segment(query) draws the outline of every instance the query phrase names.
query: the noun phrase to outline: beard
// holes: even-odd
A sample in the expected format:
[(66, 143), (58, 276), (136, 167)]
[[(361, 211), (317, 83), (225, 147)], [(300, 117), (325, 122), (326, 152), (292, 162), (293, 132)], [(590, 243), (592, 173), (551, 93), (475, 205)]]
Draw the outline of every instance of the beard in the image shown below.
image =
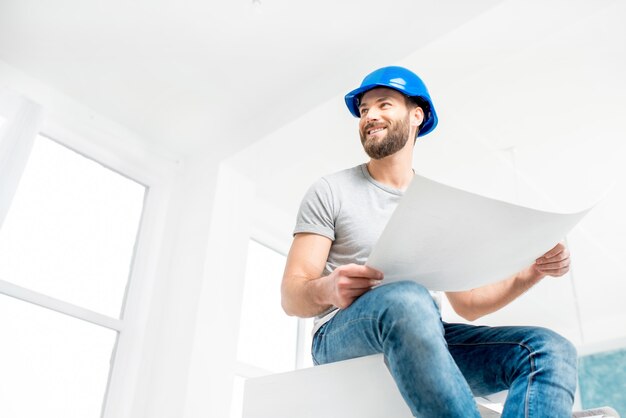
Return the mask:
[(383, 138), (369, 137), (368, 139), (366, 132), (373, 126), (379, 125), (379, 123), (371, 123), (364, 126), (360, 133), (361, 142), (365, 151), (370, 158), (378, 160), (394, 154), (403, 148), (406, 144), (409, 138), (409, 124), (410, 118), (408, 114), (405, 118), (400, 120), (392, 121), (386, 124), (386, 134)]

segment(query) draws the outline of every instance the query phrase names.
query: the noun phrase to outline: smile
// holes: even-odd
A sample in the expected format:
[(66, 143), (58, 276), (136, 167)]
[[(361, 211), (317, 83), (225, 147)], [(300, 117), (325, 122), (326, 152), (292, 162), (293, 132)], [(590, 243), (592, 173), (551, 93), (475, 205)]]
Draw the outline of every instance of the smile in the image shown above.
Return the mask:
[(373, 129), (367, 131), (368, 134), (374, 134), (382, 131), (386, 129), (385, 127), (381, 127)]

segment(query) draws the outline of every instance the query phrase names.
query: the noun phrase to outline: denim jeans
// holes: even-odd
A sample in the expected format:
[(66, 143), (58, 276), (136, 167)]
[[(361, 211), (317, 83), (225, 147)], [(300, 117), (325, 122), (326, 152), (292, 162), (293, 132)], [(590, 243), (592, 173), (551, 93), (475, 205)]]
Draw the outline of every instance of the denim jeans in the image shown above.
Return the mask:
[(415, 417), (481, 417), (473, 398), (509, 389), (502, 418), (531, 417), (571, 418), (576, 383), (576, 351), (570, 342), (552, 331), (537, 327), (491, 327), (443, 323), (437, 307), (428, 291), (420, 285), (408, 281), (382, 285), (364, 294), (319, 329), (313, 340), (312, 353), (315, 364), (322, 364), (379, 353), (383, 353), (387, 366), (407, 404)]

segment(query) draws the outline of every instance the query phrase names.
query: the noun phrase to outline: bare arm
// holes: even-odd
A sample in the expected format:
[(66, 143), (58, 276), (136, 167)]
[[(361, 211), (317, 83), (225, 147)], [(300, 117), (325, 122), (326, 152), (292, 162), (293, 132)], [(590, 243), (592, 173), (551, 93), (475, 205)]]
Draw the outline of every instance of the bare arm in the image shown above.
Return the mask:
[(474, 320), (500, 309), (510, 303), (548, 275), (558, 277), (568, 273), (570, 263), (569, 252), (563, 244), (559, 243), (553, 248), (537, 260), (534, 264), (505, 280), (467, 291), (459, 292), (445, 292), (456, 313), (468, 320)]
[(350, 305), (354, 300), (380, 282), (383, 277), (381, 273), (367, 266), (352, 264), (339, 267), (327, 276), (322, 276), (324, 268), (332, 243), (330, 239), (317, 234), (301, 233), (296, 235), (289, 252), (281, 286), (282, 304), (284, 311), (289, 315), (303, 317), (311, 317), (321, 313), (332, 306), (344, 308)]

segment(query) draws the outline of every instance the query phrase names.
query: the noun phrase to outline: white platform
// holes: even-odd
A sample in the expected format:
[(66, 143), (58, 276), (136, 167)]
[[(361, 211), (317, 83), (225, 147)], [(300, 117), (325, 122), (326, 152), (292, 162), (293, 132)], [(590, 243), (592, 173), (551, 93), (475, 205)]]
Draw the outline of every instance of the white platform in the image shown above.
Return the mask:
[[(379, 354), (291, 372), (249, 379), (245, 382), (243, 410), (243, 418), (386, 418), (412, 418), (412, 414), (400, 394), (383, 360), (383, 355)], [(499, 414), (479, 405), (483, 417), (499, 417)]]

